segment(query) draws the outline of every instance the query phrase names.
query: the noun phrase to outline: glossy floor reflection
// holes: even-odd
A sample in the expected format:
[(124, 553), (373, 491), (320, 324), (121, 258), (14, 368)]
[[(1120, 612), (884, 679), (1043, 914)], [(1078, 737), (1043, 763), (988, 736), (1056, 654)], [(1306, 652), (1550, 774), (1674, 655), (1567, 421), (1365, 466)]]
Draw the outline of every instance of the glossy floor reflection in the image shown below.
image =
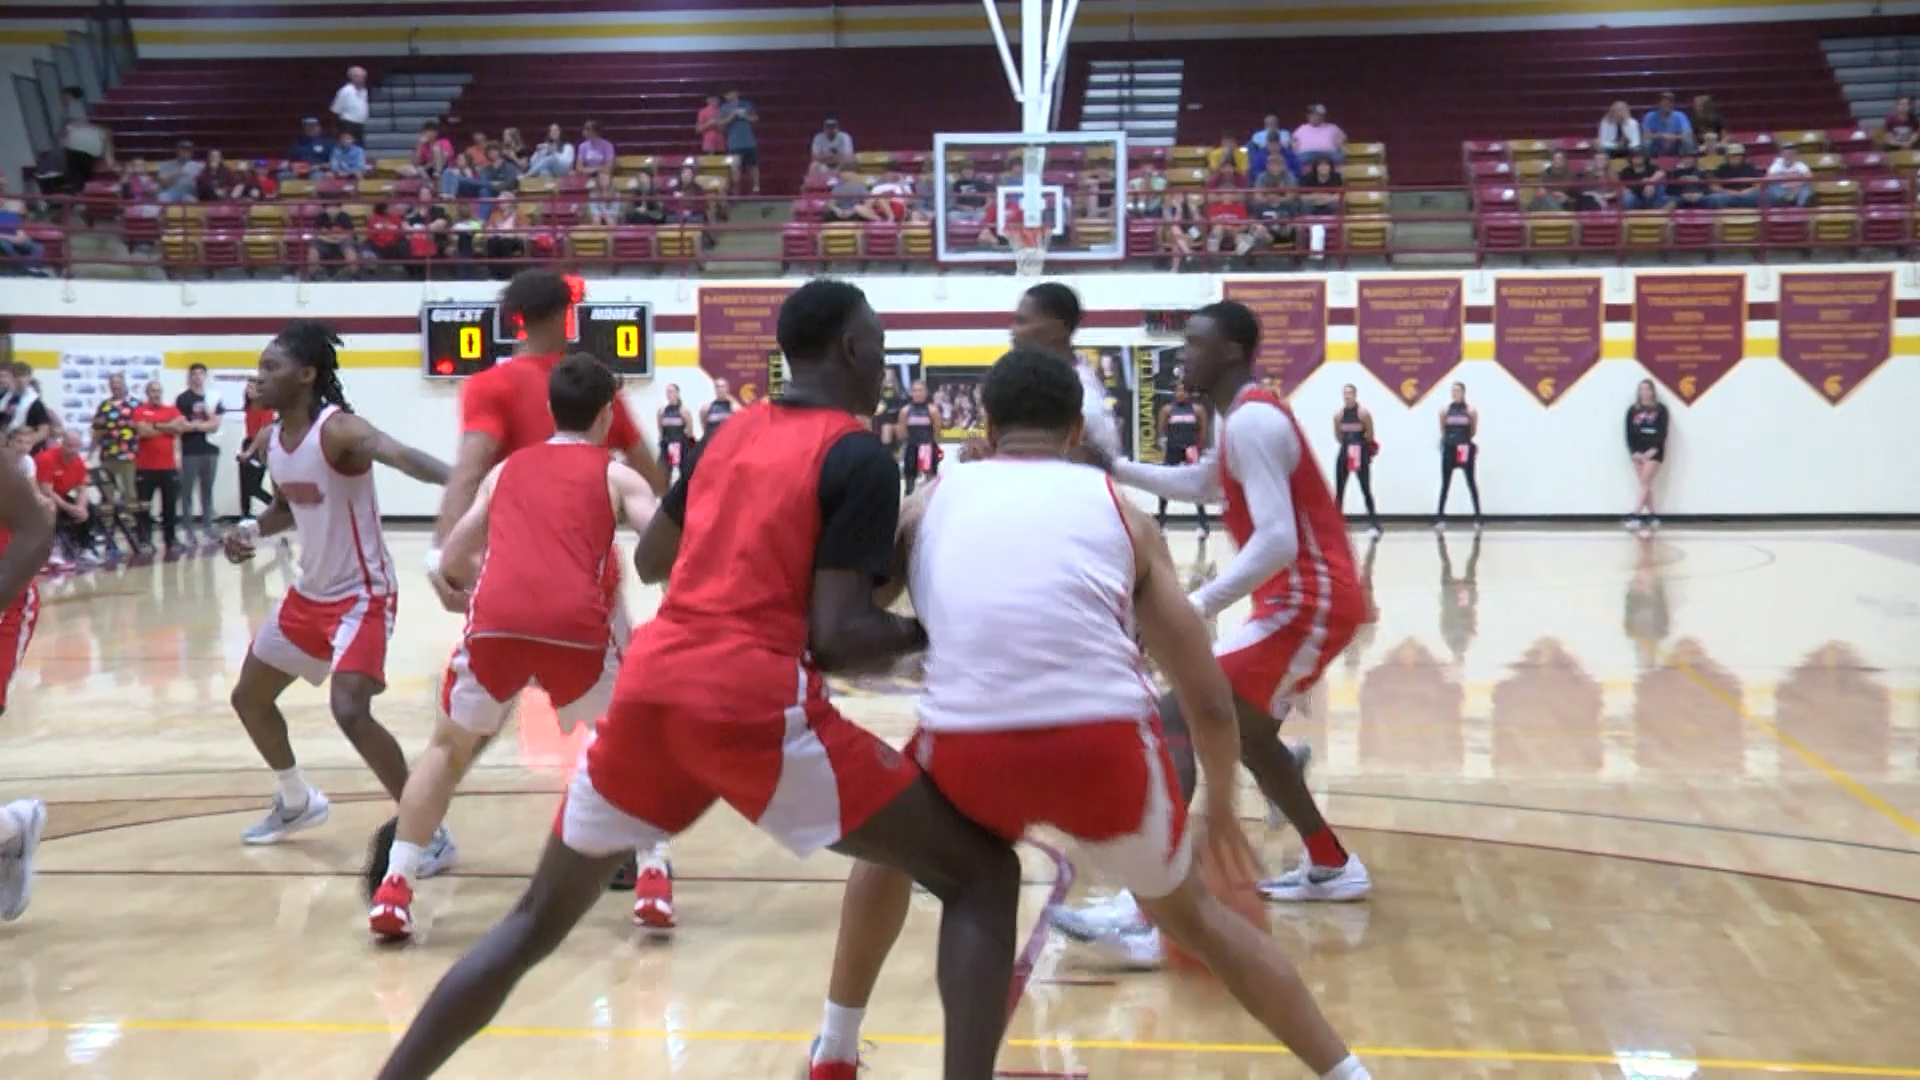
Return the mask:
[[(1372, 547), (1367, 559), (1382, 615), (1288, 732), (1316, 741), (1316, 786), (1377, 882), (1369, 905), (1275, 911), (1275, 932), (1381, 1079), (1920, 1075), (1920, 532), (1672, 532), (1644, 542), (1618, 533), (1404, 533)], [(464, 864), (423, 891), (424, 943), (399, 952), (369, 946), (354, 874), (370, 830), (390, 812), (310, 688), (291, 690), (286, 707), (304, 767), (337, 803), (331, 824), (278, 849), (244, 849), (237, 840), (271, 788), (224, 700), (254, 626), (285, 586), (286, 568), (201, 560), (55, 584), (0, 729), (0, 799), (36, 794), (54, 804), (40, 890), (26, 919), (0, 929), (0, 1076), (12, 1080), (340, 1080), (368, 1076), (441, 971), (508, 907), (539, 847), (578, 744), (530, 712), (484, 763), (451, 813)], [(830, 855), (800, 864), (726, 813), (714, 813), (677, 845), (682, 931), (670, 946), (641, 940), (614, 898), (510, 1002), (501, 1023), (442, 1074), (463, 1080), (622, 1078), (716, 1080), (791, 1076), (817, 1021), (846, 865)], [(1305, 1075), (1205, 980), (1100, 971), (1041, 935), (1002, 1067), (1030, 1074), (1202, 1079)], [(869, 1017), (874, 1077), (937, 1077), (938, 1008), (932, 990), (934, 909), (915, 915)], [(428, 731), (435, 683), (459, 625), (417, 585), (406, 593), (379, 715), (415, 750)], [(892, 737), (910, 730), (912, 687), (876, 680), (843, 689), (847, 711)], [(1049, 850), (1029, 847), (1022, 931), (1066, 880)], [(1175, 552), (1199, 574), (1224, 557), (1179, 534)], [(395, 537), (399, 565), (417, 565), (420, 537)], [(1267, 835), (1268, 862), (1291, 859), (1290, 835)]]

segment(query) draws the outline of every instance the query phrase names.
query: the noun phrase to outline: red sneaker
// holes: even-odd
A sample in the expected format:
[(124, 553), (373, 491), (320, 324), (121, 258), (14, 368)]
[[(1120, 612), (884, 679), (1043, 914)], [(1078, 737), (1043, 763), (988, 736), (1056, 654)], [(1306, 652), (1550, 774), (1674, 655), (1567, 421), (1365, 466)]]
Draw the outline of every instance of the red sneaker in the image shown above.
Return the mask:
[(385, 942), (400, 942), (409, 940), (414, 930), (410, 909), (414, 891), (404, 878), (395, 875), (385, 878), (375, 893), (369, 915), (369, 927), (374, 936)]
[(806, 1080), (856, 1080), (858, 1073), (858, 1064), (851, 1062), (830, 1061), (810, 1062)]
[(634, 920), (637, 925), (656, 931), (674, 930), (673, 886), (670, 865), (652, 864), (643, 867), (637, 876), (635, 886)]

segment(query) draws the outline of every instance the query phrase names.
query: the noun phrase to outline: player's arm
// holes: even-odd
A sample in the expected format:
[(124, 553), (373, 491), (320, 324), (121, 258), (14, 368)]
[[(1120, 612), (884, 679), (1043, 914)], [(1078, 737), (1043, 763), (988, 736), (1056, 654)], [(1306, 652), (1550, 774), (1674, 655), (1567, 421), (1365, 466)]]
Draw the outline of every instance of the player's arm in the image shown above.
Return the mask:
[(837, 672), (883, 669), (898, 657), (926, 648), (926, 632), (917, 619), (891, 614), (876, 604), (876, 588), (893, 577), (900, 510), (899, 485), (891, 455), (871, 432), (860, 432), (843, 437), (828, 453), (820, 478), (821, 527), (815, 556), (809, 624), (809, 647), (818, 669)]
[(1112, 459), (1109, 466), (1112, 476), (1121, 483), (1173, 501), (1190, 503), (1217, 502), (1223, 497), (1218, 464), (1213, 451), (1207, 451), (1198, 462), (1167, 465), (1149, 465), (1119, 458)]
[(646, 525), (635, 551), (634, 562), (637, 574), (643, 584), (659, 584), (667, 581), (677, 557), (682, 538), (689, 488), (703, 454), (704, 444), (696, 443), (683, 459), (680, 477), (662, 499)]
[(0, 553), (0, 604), (10, 605), (28, 586), (48, 558), (54, 535), (53, 521), (38, 497), (33, 484), (23, 472), (9, 462), (0, 466), (0, 521), (11, 533), (12, 539)]
[(1239, 759), (1239, 735), (1231, 687), (1215, 658), (1206, 626), (1188, 601), (1161, 531), (1143, 511), (1123, 501), (1121, 513), (1134, 542), (1136, 557), (1136, 618), (1145, 650), (1166, 677), (1189, 724), (1196, 759), (1210, 796), (1224, 796), (1229, 818)]
[(911, 560), (914, 543), (929, 500), (940, 482), (937, 477), (919, 488), (902, 502), (895, 536), (892, 567), (888, 580), (875, 590), (874, 605), (883, 609), (891, 607), (909, 587)]
[(1207, 617), (1219, 614), (1290, 564), (1297, 557), (1299, 541), (1290, 487), (1292, 471), (1301, 458), (1300, 434), (1282, 410), (1258, 401), (1242, 407), (1234, 416), (1235, 434), (1229, 446), (1229, 464), (1244, 491), (1253, 534), (1216, 578), (1195, 591), (1189, 599), (1195, 608)]
[(501, 468), (496, 466), (484, 479), (472, 503), (450, 531), (441, 548), (441, 577), (454, 588), (463, 591), (471, 588), (479, 562), (486, 549), (491, 500)]
[(612, 421), (607, 438), (607, 445), (624, 453), (628, 465), (642, 477), (655, 495), (664, 494), (667, 489), (666, 473), (661, 463), (654, 456), (651, 445), (622, 395), (616, 394)]
[(1469, 440), (1477, 438), (1479, 414), (1476, 407), (1469, 406)]
[(622, 463), (610, 461), (608, 467), (609, 494), (617, 521), (623, 522), (637, 532), (645, 530), (656, 512), (659, 502), (649, 484), (637, 471)]
[(323, 424), (321, 435), (322, 449), (330, 463), (343, 472), (362, 472), (376, 462), (424, 483), (445, 486), (449, 476), (449, 466), (435, 457), (398, 441), (353, 413), (337, 412)]

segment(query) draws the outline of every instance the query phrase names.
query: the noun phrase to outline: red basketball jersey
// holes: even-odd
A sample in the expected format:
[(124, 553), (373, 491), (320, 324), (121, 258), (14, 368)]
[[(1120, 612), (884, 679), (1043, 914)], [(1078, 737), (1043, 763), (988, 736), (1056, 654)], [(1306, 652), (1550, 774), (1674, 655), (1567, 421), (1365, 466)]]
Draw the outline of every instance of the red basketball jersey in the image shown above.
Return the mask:
[[(1347, 537), (1345, 523), (1305, 438), (1298, 437), (1300, 453), (1288, 483), (1298, 539), (1298, 555), (1291, 565), (1258, 587), (1253, 594), (1253, 614), (1256, 619), (1285, 609), (1344, 609), (1363, 617), (1367, 604)], [(1221, 426), (1219, 461), (1225, 498), (1224, 522), (1236, 544), (1245, 547), (1255, 531), (1243, 487), (1230, 470), (1226, 442), (1232, 435), (1232, 414), (1242, 408), (1269, 406), (1281, 410), (1299, 437), (1300, 428), (1289, 408), (1273, 392), (1251, 385), (1239, 394)]]
[(616, 524), (606, 481), (609, 458), (606, 448), (562, 437), (512, 453), (495, 479), (489, 514), (487, 552), (469, 605), (467, 637), (506, 636), (595, 648), (604, 647), (609, 638), (613, 594), (606, 586)]

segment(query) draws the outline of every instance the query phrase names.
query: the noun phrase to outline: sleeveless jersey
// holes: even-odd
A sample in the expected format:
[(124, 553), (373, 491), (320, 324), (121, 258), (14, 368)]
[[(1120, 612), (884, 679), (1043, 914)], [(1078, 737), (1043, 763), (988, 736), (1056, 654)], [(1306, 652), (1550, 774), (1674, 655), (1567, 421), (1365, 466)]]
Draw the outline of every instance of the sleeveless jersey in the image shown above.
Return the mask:
[(608, 450), (573, 439), (560, 437), (510, 454), (496, 478), (489, 515), (487, 550), (469, 607), (467, 637), (512, 637), (594, 648), (604, 647), (610, 638), (611, 594), (605, 586), (607, 564), (611, 558), (616, 522), (608, 490)]
[(909, 399), (895, 392), (884, 394), (875, 414), (881, 423), (893, 423), (897, 421), (900, 412), (907, 404)]
[[(1356, 622), (1364, 620), (1366, 609), (1365, 597), (1347, 538), (1345, 519), (1340, 512), (1290, 409), (1274, 393), (1252, 385), (1240, 392), (1232, 409), (1270, 407), (1280, 410), (1295, 430), (1301, 452), (1288, 482), (1299, 545), (1295, 562), (1253, 591), (1253, 614), (1256, 619), (1285, 610), (1337, 611)], [(1233, 425), (1230, 415), (1221, 422), (1218, 458), (1225, 498), (1224, 522), (1237, 546), (1245, 547), (1255, 531), (1243, 487), (1230, 471), (1228, 445)]]
[(995, 459), (957, 466), (937, 483), (916, 537), (909, 571), (915, 610), (929, 634), (925, 688), (918, 710), (921, 727), (935, 731), (974, 731), (1043, 728), (1146, 717), (1156, 706), (1134, 635), (1135, 551), (1110, 481), (1099, 471), (1057, 460)]
[(686, 424), (681, 405), (670, 405), (663, 406), (660, 416), (660, 442), (663, 447), (676, 444), (684, 444), (686, 440)]
[(1340, 444), (1345, 445), (1358, 445), (1364, 448), (1366, 444), (1364, 421), (1360, 418), (1360, 411), (1358, 406), (1343, 407), (1339, 422)]
[(1462, 445), (1471, 441), (1470, 431), (1472, 420), (1466, 403), (1452, 402), (1447, 405), (1444, 423), (1444, 440), (1446, 445), (1450, 447)]
[(732, 416), (733, 408), (731, 402), (724, 399), (719, 399), (710, 403), (705, 410), (703, 416), (707, 434), (711, 435), (712, 431)]
[(1170, 405), (1166, 426), (1167, 459), (1172, 463), (1186, 460), (1186, 451), (1198, 447), (1199, 437), (1199, 414), (1192, 403), (1175, 403)]
[(268, 470), (275, 486), (290, 507), (300, 539), (300, 576), (294, 588), (310, 600), (336, 600), (363, 593), (387, 596), (396, 594), (394, 569), (383, 537), (372, 469), (356, 474), (341, 473), (327, 460), (322, 443), (322, 427), (342, 410), (330, 404), (324, 407), (296, 447), (283, 447), (281, 422), (272, 424), (268, 441)]
[(909, 403), (903, 408), (902, 417), (905, 427), (905, 440), (912, 445), (923, 445), (935, 441), (936, 427), (931, 406), (925, 403)]

